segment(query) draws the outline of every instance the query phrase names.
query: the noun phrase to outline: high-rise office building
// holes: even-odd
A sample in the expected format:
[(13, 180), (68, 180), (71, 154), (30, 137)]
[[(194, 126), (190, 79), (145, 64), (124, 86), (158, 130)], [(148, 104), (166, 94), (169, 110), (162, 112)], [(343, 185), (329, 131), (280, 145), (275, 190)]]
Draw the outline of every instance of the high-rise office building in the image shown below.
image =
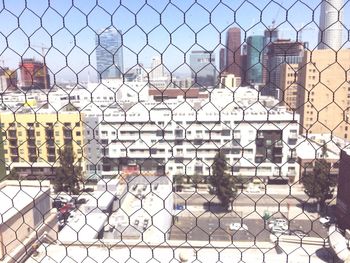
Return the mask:
[(262, 91), (263, 95), (269, 95), (281, 100), (282, 99), (281, 95), (282, 91), (280, 84), (281, 66), (286, 63), (291, 64), (297, 64), (301, 62), (303, 57), (304, 51), (304, 44), (300, 42), (296, 42), (289, 40), (280, 39), (274, 42), (273, 42), (268, 45), (268, 51), (267, 55), (268, 59), (267, 68), (268, 76), (266, 84), (264, 90)]
[(248, 84), (247, 79), (247, 45), (245, 44), (244, 43), (242, 47), (241, 62), (241, 82), (243, 85), (247, 85)]
[(237, 77), (241, 77), (242, 70), (241, 59), (241, 32), (240, 28), (236, 27), (233, 27), (228, 29), (227, 33), (226, 44), (226, 67), (225, 72), (229, 74), (233, 74)]
[(221, 48), (219, 52), (219, 65), (220, 73), (223, 73), (225, 70), (226, 64), (225, 49), (226, 48)]
[(323, 0), (321, 4), (320, 21), (319, 26), (318, 49), (329, 49), (338, 50), (342, 47), (343, 41), (342, 42), (343, 18), (343, 0)]
[(98, 80), (105, 79), (110, 79), (121, 78), (123, 70), (123, 61), (122, 38), (122, 32), (110, 26), (109, 28), (99, 31), (96, 36), (96, 60), (98, 75)]
[(160, 56), (158, 56), (153, 58), (151, 64), (150, 79), (152, 80), (163, 79), (167, 77), (166, 71), (163, 63)]
[(246, 74), (247, 74), (246, 78), (248, 83), (262, 83), (263, 79), (263, 67), (262, 63), (264, 40), (264, 36), (249, 36), (247, 39), (247, 65)]
[(295, 111), (297, 108), (297, 98), (298, 90), (303, 88), (299, 83), (298, 79), (299, 67), (301, 65), (297, 64), (286, 63), (281, 66), (280, 75), (280, 79), (281, 99), (282, 105), (284, 105), (291, 111)]
[(265, 83), (267, 82), (268, 76), (267, 65), (268, 67), (268, 56), (267, 58), (268, 49), (269, 45), (277, 40), (279, 35), (278, 28), (276, 28), (273, 26), (270, 27), (264, 31), (263, 49), (262, 64), (263, 62), (262, 78), (262, 82)]
[(45, 64), (41, 62), (37, 61), (33, 59), (23, 59), (19, 65), (21, 78), (20, 87), (27, 90), (30, 89), (48, 89), (50, 86), (50, 78), (48, 70)]
[(190, 65), (192, 73), (192, 77), (194, 81), (194, 85), (196, 86), (205, 87), (214, 86), (217, 84), (216, 75), (215, 58), (215, 54), (211, 51), (192, 51), (190, 55)]
[(350, 78), (350, 73), (344, 70), (350, 68), (350, 49), (340, 49), (337, 53), (330, 49), (306, 51), (300, 66), (298, 80), (302, 88), (298, 89), (297, 102), (298, 111), (300, 114), (302, 133), (331, 133), (336, 136), (346, 139), (350, 138), (350, 127), (349, 123), (350, 113), (349, 109), (350, 101), (350, 88), (349, 84)]

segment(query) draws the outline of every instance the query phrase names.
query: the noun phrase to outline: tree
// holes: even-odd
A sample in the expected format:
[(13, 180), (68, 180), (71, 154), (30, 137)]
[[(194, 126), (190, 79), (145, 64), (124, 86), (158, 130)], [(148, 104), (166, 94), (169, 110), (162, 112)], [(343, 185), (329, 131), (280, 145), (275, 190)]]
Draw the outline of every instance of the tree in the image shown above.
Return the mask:
[(198, 184), (202, 182), (203, 181), (203, 177), (201, 175), (197, 173), (195, 173), (192, 177), (191, 175), (191, 180), (196, 190), (198, 188)]
[(81, 159), (76, 160), (76, 156), (71, 145), (67, 145), (62, 149), (60, 149), (59, 154), (59, 166), (56, 171), (54, 182), (54, 188), (56, 192), (67, 192), (70, 194), (78, 194), (80, 190), (80, 185), (83, 181), (82, 169), (81, 164)]
[(214, 191), (221, 203), (224, 208), (227, 209), (231, 206), (233, 201), (236, 196), (237, 190), (235, 183), (236, 179), (231, 174), (227, 172), (228, 168), (225, 155), (221, 150), (215, 155), (212, 167), (213, 173), (210, 179), (210, 183), (213, 187)]
[(175, 174), (173, 178), (173, 182), (175, 189), (176, 192), (179, 188), (180, 191), (182, 189), (182, 185), (184, 182), (184, 177), (183, 175), (178, 173), (179, 174)]
[(313, 171), (304, 174), (301, 180), (304, 186), (304, 190), (307, 195), (311, 198), (316, 198), (318, 205), (320, 205), (321, 211), (325, 206), (325, 202), (328, 197), (332, 194), (334, 190), (334, 186), (336, 185), (336, 178), (330, 174), (330, 165), (323, 158), (315, 160)]

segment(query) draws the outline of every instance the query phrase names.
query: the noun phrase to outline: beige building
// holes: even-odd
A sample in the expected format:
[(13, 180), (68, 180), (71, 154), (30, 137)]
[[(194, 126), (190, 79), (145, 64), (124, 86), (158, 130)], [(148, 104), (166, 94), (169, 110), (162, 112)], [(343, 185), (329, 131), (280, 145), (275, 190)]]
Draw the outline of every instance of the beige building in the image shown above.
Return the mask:
[(306, 51), (302, 62), (299, 67), (298, 81), (302, 87), (298, 88), (297, 101), (298, 113), (300, 113), (301, 125), (300, 133), (329, 133), (345, 139), (350, 138), (348, 118), (350, 102), (350, 49), (345, 49), (335, 52), (329, 49), (321, 50)]
[(282, 93), (281, 99), (282, 105), (286, 106), (290, 111), (295, 111), (297, 108), (297, 94), (298, 88), (302, 87), (298, 83), (298, 79), (299, 65), (297, 64), (282, 64), (281, 66), (281, 70), (280, 85)]
[(1, 202), (0, 211), (0, 262), (21, 262), (26, 254), (33, 250), (33, 244), (50, 241), (57, 240), (57, 231), (58, 233), (56, 214), (51, 208), (50, 189), (49, 181), (43, 181), (39, 182), (35, 181), (3, 181), (0, 185), (0, 198)]

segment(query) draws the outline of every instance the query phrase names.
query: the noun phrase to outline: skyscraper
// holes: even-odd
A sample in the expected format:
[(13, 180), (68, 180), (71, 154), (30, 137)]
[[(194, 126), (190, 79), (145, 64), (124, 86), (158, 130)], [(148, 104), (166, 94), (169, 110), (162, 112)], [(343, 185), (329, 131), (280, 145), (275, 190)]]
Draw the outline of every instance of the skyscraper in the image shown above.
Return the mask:
[(266, 86), (262, 94), (267, 95), (273, 96), (278, 99), (282, 99), (281, 96), (281, 92), (282, 90), (280, 86), (281, 69), (282, 65), (286, 63), (291, 64), (297, 64), (301, 62), (304, 54), (304, 47), (303, 43), (299, 42), (295, 42), (288, 40), (280, 39), (268, 45), (268, 54), (267, 52), (268, 60), (267, 68), (268, 76)]
[(98, 80), (105, 79), (121, 78), (123, 70), (123, 61), (122, 38), (122, 32), (110, 26), (109, 28), (99, 31), (96, 36), (96, 60), (98, 75)]
[(242, 66), (241, 63), (241, 32), (240, 28), (236, 27), (233, 27), (228, 29), (227, 33), (226, 44), (226, 69), (225, 71), (229, 74), (233, 74), (237, 77), (241, 77)]
[(158, 56), (152, 58), (150, 75), (150, 79), (152, 80), (163, 79), (167, 77), (166, 71), (164, 66), (162, 62), (162, 60), (160, 56)]
[(225, 48), (221, 48), (220, 50), (219, 57), (219, 61), (220, 73), (223, 73), (225, 71), (226, 63), (225, 58), (226, 60), (225, 55)]
[(343, 0), (323, 0), (321, 5), (320, 20), (319, 28), (320, 28), (318, 40), (318, 49), (328, 49), (339, 50), (343, 44), (342, 39), (342, 33), (343, 25), (342, 27), (343, 17), (343, 9), (342, 11), (343, 4)]
[(268, 60), (267, 54), (268, 50), (268, 46), (272, 43), (278, 39), (278, 34), (279, 36), (278, 29), (273, 25), (264, 31), (264, 36), (263, 51), (263, 55), (262, 59), (263, 63), (262, 82), (265, 83), (267, 82), (268, 76), (267, 68)]
[(204, 87), (215, 86), (217, 81), (216, 80), (215, 56), (215, 54), (211, 51), (192, 51), (190, 55), (190, 65), (192, 72), (192, 78), (194, 81), (194, 85), (197, 86)]
[(297, 110), (300, 115), (301, 124), (300, 127), (302, 133), (329, 133), (347, 140), (350, 138), (350, 130), (349, 119), (350, 113), (349, 109), (350, 101), (350, 90), (348, 82), (350, 75), (344, 70), (350, 68), (350, 49), (342, 49), (336, 53), (331, 49), (324, 49), (322, 50), (305, 51), (298, 74), (298, 81), (302, 88), (298, 89), (297, 102)]
[(262, 60), (263, 54), (264, 36), (249, 36), (247, 39), (247, 82), (250, 83), (262, 83), (263, 79), (263, 74), (262, 70), (263, 70)]

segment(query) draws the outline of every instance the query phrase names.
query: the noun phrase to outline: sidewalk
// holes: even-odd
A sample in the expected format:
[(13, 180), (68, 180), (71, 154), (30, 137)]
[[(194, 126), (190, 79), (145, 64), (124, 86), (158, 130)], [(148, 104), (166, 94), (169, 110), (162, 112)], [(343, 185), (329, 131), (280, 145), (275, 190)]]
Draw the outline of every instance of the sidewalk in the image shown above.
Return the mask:
[(310, 220), (310, 219), (315, 220), (320, 216), (316, 213), (312, 213), (304, 211), (298, 207), (290, 207), (288, 212), (287, 205), (279, 206), (257, 206), (256, 208), (247, 206), (234, 206), (232, 211), (218, 213), (214, 213), (207, 210), (202, 207), (204, 206), (188, 205), (183, 211), (177, 210), (177, 216), (182, 217), (210, 217), (214, 215), (219, 216), (230, 215), (234, 217), (238, 217), (250, 219), (262, 219), (265, 213), (269, 213), (270, 216), (284, 216), (289, 219)]

